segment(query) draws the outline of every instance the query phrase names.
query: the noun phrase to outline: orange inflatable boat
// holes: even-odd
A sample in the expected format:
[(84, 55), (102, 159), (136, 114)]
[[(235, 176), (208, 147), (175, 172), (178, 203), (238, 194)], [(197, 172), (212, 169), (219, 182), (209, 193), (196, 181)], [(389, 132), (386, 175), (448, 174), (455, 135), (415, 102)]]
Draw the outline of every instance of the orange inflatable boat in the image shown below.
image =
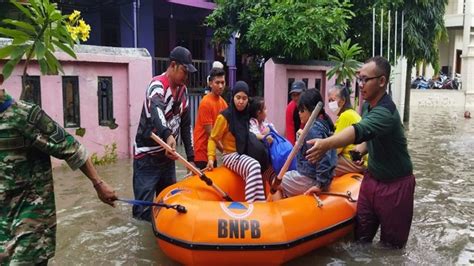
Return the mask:
[(212, 187), (208, 186), (196, 176), (189, 177), (167, 188), (155, 198), (155, 202), (169, 204), (178, 204), (186, 207), (187, 213), (180, 213), (175, 210), (157, 207), (153, 208), (153, 229), (160, 247), (166, 255), (183, 264), (190, 265), (276, 265), (281, 264), (315, 249), (329, 244), (351, 232), (353, 228), (357, 199), (362, 176), (357, 174), (348, 174), (334, 179), (328, 193), (317, 197), (303, 195), (273, 202), (260, 202), (249, 204), (244, 201), (244, 182), (241, 178), (223, 166), (205, 173), (212, 181), (232, 198), (233, 202), (226, 201)]

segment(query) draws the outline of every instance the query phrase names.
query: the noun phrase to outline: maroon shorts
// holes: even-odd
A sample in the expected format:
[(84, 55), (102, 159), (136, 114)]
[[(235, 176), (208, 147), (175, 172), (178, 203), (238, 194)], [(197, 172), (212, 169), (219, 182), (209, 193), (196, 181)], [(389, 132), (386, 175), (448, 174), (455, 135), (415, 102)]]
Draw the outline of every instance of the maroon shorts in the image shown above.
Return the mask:
[(415, 184), (416, 184), (414, 175), (405, 176), (392, 181), (384, 182), (376, 180), (367, 170), (361, 185), (357, 206), (355, 234), (356, 240), (363, 242), (372, 242), (380, 224), (381, 230), (381, 242), (386, 245), (398, 248), (404, 247), (407, 241), (411, 225), (413, 214), (414, 194)]

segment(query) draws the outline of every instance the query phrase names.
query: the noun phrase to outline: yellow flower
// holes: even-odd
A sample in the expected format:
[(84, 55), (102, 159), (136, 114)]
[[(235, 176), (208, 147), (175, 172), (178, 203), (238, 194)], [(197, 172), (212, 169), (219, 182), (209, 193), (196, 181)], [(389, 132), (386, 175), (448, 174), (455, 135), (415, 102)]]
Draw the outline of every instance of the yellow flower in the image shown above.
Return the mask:
[(75, 41), (77, 40), (77, 34), (75, 32), (71, 32), (70, 34), (72, 39)]
[(75, 41), (78, 39), (78, 35), (82, 34), (81, 33), (80, 29), (78, 28), (80, 27), (69, 26), (71, 25), (66, 25), (67, 30), (70, 34), (72, 39)]
[(81, 12), (76, 10), (74, 10), (73, 13), (72, 12), (69, 16), (69, 20), (72, 21), (78, 17), (80, 16)]
[(91, 29), (90, 25), (86, 24), (84, 20), (80, 19), (79, 22), (79, 26), (77, 27), (80, 32), (81, 36), (81, 40), (83, 41), (87, 41), (88, 37), (89, 39), (89, 34)]
[(80, 39), (84, 42), (88, 40), (90, 36), (90, 32), (91, 28), (84, 20), (80, 18), (80, 12), (75, 10), (69, 17), (69, 21), (66, 24), (66, 28), (70, 35), (73, 40), (76, 41)]

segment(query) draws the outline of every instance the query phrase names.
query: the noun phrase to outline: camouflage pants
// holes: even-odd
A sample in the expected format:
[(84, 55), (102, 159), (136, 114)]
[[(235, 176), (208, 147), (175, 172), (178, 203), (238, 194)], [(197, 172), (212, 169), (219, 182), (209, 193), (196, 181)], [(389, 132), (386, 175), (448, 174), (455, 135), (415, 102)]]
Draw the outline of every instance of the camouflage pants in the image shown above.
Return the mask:
[(56, 221), (53, 180), (42, 180), (27, 186), (21, 186), (17, 189), (0, 192), (0, 261), (1, 265), (18, 265), (47, 264), (49, 258), (54, 257), (55, 247)]

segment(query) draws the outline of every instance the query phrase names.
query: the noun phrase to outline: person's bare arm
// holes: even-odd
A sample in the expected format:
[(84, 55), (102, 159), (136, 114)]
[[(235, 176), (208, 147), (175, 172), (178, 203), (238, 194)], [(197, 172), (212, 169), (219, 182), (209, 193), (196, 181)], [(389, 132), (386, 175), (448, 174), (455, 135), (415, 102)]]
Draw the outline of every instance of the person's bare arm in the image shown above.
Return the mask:
[(118, 199), (116, 193), (111, 186), (106, 183), (103, 179), (101, 179), (92, 163), (90, 156), (85, 163), (79, 168), (91, 181), (96, 191), (98, 196), (101, 201), (114, 207), (115, 206), (114, 201)]
[(307, 152), (306, 158), (312, 163), (316, 162), (330, 149), (334, 149), (346, 146), (355, 142), (355, 131), (353, 126), (346, 128), (339, 133), (325, 139), (313, 139), (308, 141), (307, 143), (313, 145)]

